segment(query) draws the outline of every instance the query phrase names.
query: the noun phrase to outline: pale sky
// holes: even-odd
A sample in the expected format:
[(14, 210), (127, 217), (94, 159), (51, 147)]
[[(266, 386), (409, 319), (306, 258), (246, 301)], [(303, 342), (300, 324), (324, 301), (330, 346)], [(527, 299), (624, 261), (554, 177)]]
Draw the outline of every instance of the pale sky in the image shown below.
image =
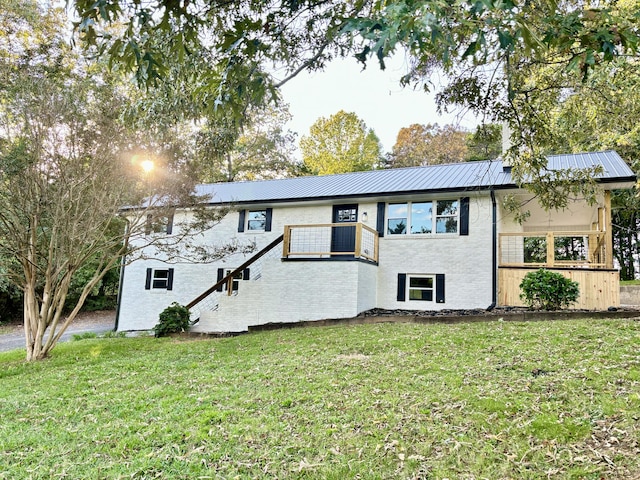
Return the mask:
[(386, 71), (381, 71), (376, 62), (372, 60), (365, 71), (353, 58), (337, 60), (331, 63), (324, 71), (311, 73), (303, 72), (283, 86), (281, 90), (284, 101), (289, 104), (293, 120), (288, 126), (293, 131), (298, 133), (298, 138), (309, 133), (309, 127), (320, 117), (328, 117), (342, 110), (353, 112), (375, 131), (382, 143), (384, 152), (391, 152), (399, 130), (415, 123), (423, 124), (432, 123), (447, 124), (452, 123), (468, 129), (473, 129), (478, 121), (468, 113), (461, 118), (459, 113), (454, 112), (444, 116), (437, 116), (433, 93), (426, 93), (422, 90), (415, 90), (410, 87), (401, 88), (399, 81), (404, 71), (401, 57), (395, 57), (388, 63)]

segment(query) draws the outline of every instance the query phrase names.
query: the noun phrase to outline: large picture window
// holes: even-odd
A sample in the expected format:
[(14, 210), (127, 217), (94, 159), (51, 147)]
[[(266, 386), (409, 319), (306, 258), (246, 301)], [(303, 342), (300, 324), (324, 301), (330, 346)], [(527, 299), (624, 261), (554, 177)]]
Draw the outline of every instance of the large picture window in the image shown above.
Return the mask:
[(389, 204), (387, 214), (387, 235), (420, 234), (453, 234), (458, 233), (459, 215), (459, 200), (449, 200), (397, 203)]

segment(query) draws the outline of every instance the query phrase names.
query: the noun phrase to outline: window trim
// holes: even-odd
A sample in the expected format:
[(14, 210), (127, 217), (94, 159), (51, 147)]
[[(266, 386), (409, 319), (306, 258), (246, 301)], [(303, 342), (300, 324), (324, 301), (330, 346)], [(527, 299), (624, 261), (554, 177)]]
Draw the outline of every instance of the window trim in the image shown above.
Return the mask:
[[(436, 274), (407, 274), (406, 299), (408, 301), (415, 301), (432, 303), (436, 302)], [(411, 282), (412, 279), (431, 279), (431, 288), (412, 287)], [(431, 291), (431, 299), (415, 298), (411, 298), (411, 290), (420, 291)]]

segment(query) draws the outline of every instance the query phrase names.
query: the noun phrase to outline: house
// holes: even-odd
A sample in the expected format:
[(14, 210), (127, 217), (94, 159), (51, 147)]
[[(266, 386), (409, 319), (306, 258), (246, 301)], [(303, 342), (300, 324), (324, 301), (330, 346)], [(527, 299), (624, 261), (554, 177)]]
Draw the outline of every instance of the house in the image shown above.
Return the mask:
[[(600, 190), (595, 206), (575, 197), (563, 211), (544, 211), (526, 191), (516, 187), (509, 169), (500, 160), (250, 182), (198, 186), (198, 194), (209, 194), (211, 206), (233, 203), (234, 210), (202, 236), (202, 241), (212, 245), (228, 242), (255, 242), (255, 252), (246, 256), (234, 254), (214, 264), (164, 263), (161, 259), (132, 261), (123, 271), (117, 325), (119, 330), (150, 330), (157, 322), (159, 313), (174, 301), (190, 307), (197, 332), (242, 332), (252, 325), (352, 317), (371, 308), (422, 310), (461, 309), (490, 309), (497, 305), (521, 305), (519, 284), (525, 273), (544, 266), (580, 282), (580, 297), (576, 308), (601, 309), (619, 305), (619, 275), (613, 264), (611, 228), (611, 189), (630, 188), (637, 178), (616, 152), (605, 152), (549, 156), (549, 168), (603, 166), (603, 172), (598, 179)], [(531, 214), (524, 224), (517, 223), (501, 203), (507, 194), (514, 194), (526, 204)], [(177, 211), (176, 218), (186, 218), (190, 213)]]

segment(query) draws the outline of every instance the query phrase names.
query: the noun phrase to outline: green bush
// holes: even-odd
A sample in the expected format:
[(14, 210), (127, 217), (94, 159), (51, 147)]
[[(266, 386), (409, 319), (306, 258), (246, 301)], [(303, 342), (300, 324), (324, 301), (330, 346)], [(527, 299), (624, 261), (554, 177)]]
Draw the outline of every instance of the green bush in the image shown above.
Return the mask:
[(189, 309), (175, 302), (174, 302), (161, 313), (159, 314), (159, 323), (154, 327), (155, 337), (161, 337), (170, 334), (183, 332), (187, 331), (192, 324)]
[(579, 294), (579, 284), (567, 278), (560, 274), (543, 269), (536, 270), (538, 271), (527, 273), (519, 286), (522, 291), (520, 297), (530, 308), (538, 310), (557, 310), (562, 308), (566, 308), (577, 301)]

